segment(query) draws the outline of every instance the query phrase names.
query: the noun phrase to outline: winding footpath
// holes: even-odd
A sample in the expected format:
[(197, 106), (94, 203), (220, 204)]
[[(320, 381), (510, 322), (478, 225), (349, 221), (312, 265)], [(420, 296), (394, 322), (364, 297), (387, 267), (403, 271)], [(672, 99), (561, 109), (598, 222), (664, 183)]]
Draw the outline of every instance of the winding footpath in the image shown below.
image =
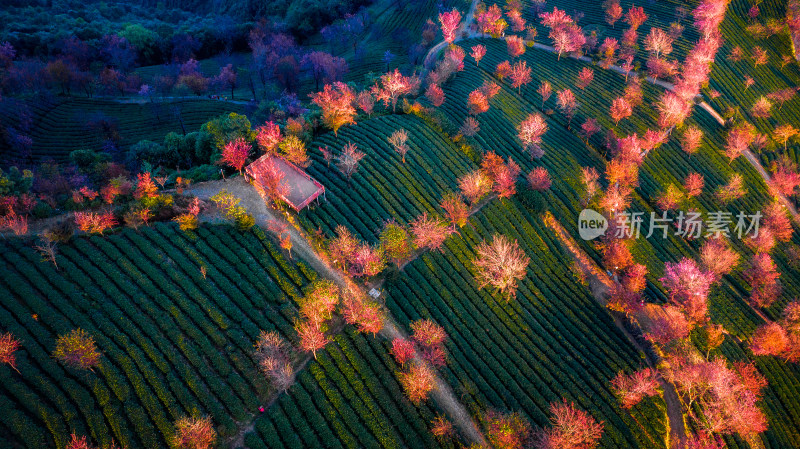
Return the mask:
[[(590, 258), (579, 246), (549, 211), (543, 218), (544, 223), (551, 229), (562, 246), (571, 254), (578, 265), (584, 277), (588, 281), (590, 291), (595, 300), (604, 307), (608, 302), (610, 291), (614, 282), (607, 273)], [(666, 406), (666, 414), (668, 419), (670, 440), (666, 446), (671, 447), (671, 442), (680, 441), (679, 447), (685, 447), (687, 438), (682, 405), (674, 385), (659, 375), (658, 380), (663, 392), (663, 396)], [(612, 313), (615, 324), (633, 345), (640, 351), (645, 354), (645, 359), (649, 367), (656, 370), (657, 361), (653, 360), (639, 343), (627, 330), (617, 315)], [(633, 321), (634, 325), (651, 322), (654, 317), (661, 313), (660, 309), (652, 304), (647, 304), (644, 309), (636, 314)]]
[[(255, 218), (256, 224), (266, 230), (269, 222), (275, 220), (286, 222), (281, 215), (267, 207), (266, 203), (254, 188), (240, 176), (226, 181), (213, 181), (195, 184), (185, 189), (185, 194), (196, 196), (201, 199), (207, 200), (222, 190), (226, 190), (234, 196), (240, 199), (239, 205), (243, 207)], [(445, 413), (466, 440), (471, 444), (476, 444), (482, 447), (488, 443), (464, 405), (457, 398), (450, 387), (437, 373), (435, 379), (435, 388), (432, 393), (432, 398)], [(366, 297), (366, 292), (338, 270), (330, 265), (313, 249), (306, 233), (289, 223), (289, 229), (292, 241), (292, 251), (318, 273), (321, 277), (335, 282), (340, 288), (347, 289), (357, 288)], [(408, 338), (408, 336), (394, 320), (387, 309), (383, 328), (379, 335), (390, 340), (397, 338)], [(253, 423), (249, 422), (240, 432), (241, 442), (248, 429), (252, 430)], [(415, 357), (415, 363), (428, 364), (417, 353)]]

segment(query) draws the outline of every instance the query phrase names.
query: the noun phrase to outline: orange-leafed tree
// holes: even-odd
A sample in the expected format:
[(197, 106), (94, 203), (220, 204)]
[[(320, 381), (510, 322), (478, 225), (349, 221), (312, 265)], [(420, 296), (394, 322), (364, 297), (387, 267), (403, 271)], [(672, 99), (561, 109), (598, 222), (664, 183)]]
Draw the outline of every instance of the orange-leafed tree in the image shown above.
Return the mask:
[(427, 399), (431, 392), (436, 387), (435, 375), (434, 371), (426, 364), (420, 363), (415, 363), (405, 372), (400, 372), (398, 376), (401, 384), (411, 402), (415, 404), (419, 404)]

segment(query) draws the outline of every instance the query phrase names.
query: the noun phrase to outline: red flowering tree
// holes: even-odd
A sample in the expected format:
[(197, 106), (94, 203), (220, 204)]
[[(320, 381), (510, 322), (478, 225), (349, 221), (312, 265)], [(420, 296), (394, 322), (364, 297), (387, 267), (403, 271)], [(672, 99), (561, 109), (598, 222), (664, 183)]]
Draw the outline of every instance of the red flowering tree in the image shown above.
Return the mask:
[(648, 17), (643, 8), (641, 7), (632, 6), (625, 15), (625, 22), (632, 28), (630, 29), (636, 30), (640, 26), (646, 21)]
[(754, 355), (767, 355), (778, 356), (782, 355), (788, 346), (789, 340), (787, 333), (784, 328), (777, 323), (772, 322), (763, 325), (756, 329), (751, 338), (750, 347)]
[(216, 440), (216, 432), (213, 427), (213, 424), (210, 417), (184, 417), (175, 422), (175, 432), (172, 439), (172, 445), (177, 448), (182, 449), (210, 449), (214, 444)]
[(590, 85), (594, 78), (594, 71), (588, 67), (584, 67), (579, 73), (577, 77), (576, 86), (581, 89), (584, 89)]
[(509, 300), (516, 295), (517, 283), (525, 276), (530, 260), (516, 241), (512, 241), (500, 234), (495, 234), (490, 243), (482, 242), (477, 249), (477, 257), (473, 260), (476, 281), (481, 289), (488, 286), (495, 288)]
[(385, 317), (385, 315), (379, 304), (372, 301), (355, 291), (351, 291), (343, 298), (343, 308), (342, 313), (346, 323), (356, 326), (358, 331), (364, 333), (370, 333), (374, 335), (382, 330)]
[(693, 172), (689, 173), (684, 181), (684, 187), (687, 193), (686, 193), (689, 198), (699, 196), (702, 192), (704, 185), (704, 176), (698, 173)]
[(542, 108), (544, 107), (544, 103), (549, 99), (552, 94), (552, 86), (550, 82), (546, 81), (542, 81), (542, 82), (537, 90), (537, 94), (538, 92), (542, 98)]
[(619, 0), (606, 0), (603, 4), (604, 9), (605, 13), (605, 19), (607, 24), (614, 27), (616, 22), (621, 19), (623, 14), (623, 10), (620, 5)]
[(541, 431), (537, 436), (536, 448), (572, 448), (591, 449), (596, 447), (603, 432), (603, 423), (595, 420), (591, 415), (575, 407), (573, 403), (563, 400), (563, 402), (555, 402), (550, 404), (551, 421), (552, 427)]
[(669, 55), (672, 51), (672, 44), (674, 40), (669, 34), (659, 28), (652, 27), (650, 32), (646, 37), (644, 41), (646, 50), (654, 54), (657, 58), (663, 55)]
[(249, 142), (248, 142), (242, 138), (238, 138), (225, 144), (222, 150), (222, 155), (220, 162), (225, 164), (237, 170), (241, 173), (246, 162), (252, 147)]
[(501, 80), (507, 77), (511, 74), (511, 65), (509, 61), (503, 61), (497, 65), (495, 69), (495, 76)]
[(352, 143), (348, 143), (343, 149), (341, 153), (336, 157), (337, 161), (337, 166), (340, 170), (346, 176), (348, 180), (351, 179), (353, 174), (357, 171), (359, 163), (365, 156), (365, 153), (358, 150), (356, 145)]
[(341, 82), (336, 82), (332, 84), (325, 85), (322, 92), (310, 94), (313, 103), (319, 106), (322, 110), (322, 120), (325, 125), (333, 130), (335, 135), (340, 127), (347, 124), (355, 124), (356, 109), (353, 105), (355, 98), (355, 94), (351, 88), (346, 84)]
[(387, 109), (391, 104), (394, 113), (397, 102), (400, 97), (410, 94), (419, 86), (419, 78), (415, 76), (405, 76), (400, 73), (399, 69), (395, 69), (394, 72), (387, 73), (381, 76), (380, 81), (380, 85), (376, 84), (371, 91), (375, 96), (377, 100), (382, 101)]
[(286, 391), (292, 384), (294, 380), (294, 370), (289, 357), (289, 353), (290, 347), (278, 333), (274, 331), (269, 332), (261, 331), (255, 346), (254, 356), (259, 367), (266, 376), (272, 381), (272, 385), (279, 391)]
[(614, 99), (610, 108), (610, 116), (614, 121), (617, 126), (619, 121), (628, 117), (632, 116), (632, 107), (624, 97), (619, 97)]
[(425, 92), (425, 97), (436, 107), (441, 106), (445, 100), (445, 95), (443, 90), (436, 84), (430, 84)]
[(456, 37), (456, 33), (460, 25), (461, 18), (461, 14), (457, 9), (453, 8), (451, 11), (443, 12), (438, 15), (438, 19), (440, 23), (444, 39), (449, 44), (453, 44)]
[(611, 381), (612, 387), (615, 393), (622, 403), (624, 408), (629, 409), (637, 404), (646, 397), (651, 397), (659, 394), (659, 384), (656, 371), (650, 368), (646, 368), (628, 375), (620, 371)]
[(88, 333), (81, 329), (75, 329), (69, 333), (58, 337), (56, 343), (56, 347), (53, 353), (54, 357), (66, 365), (76, 369), (87, 369), (91, 371), (100, 363), (101, 354), (96, 347), (94, 339)]
[(738, 265), (740, 257), (738, 253), (734, 250), (722, 239), (708, 239), (701, 248), (700, 259), (704, 269), (715, 276), (715, 280), (719, 280), (722, 276), (730, 273)]
[(324, 347), (331, 341), (325, 334), (323, 327), (311, 321), (302, 321), (298, 320), (295, 324), (295, 329), (300, 340), (300, 348), (307, 352), (311, 352), (316, 360), (316, 352)]
[(441, 246), (451, 231), (443, 220), (435, 217), (429, 217), (425, 211), (423, 214), (417, 217), (410, 223), (414, 246), (418, 248), (424, 248), (432, 250), (438, 250), (442, 251)]
[(455, 435), (455, 431), (452, 423), (440, 415), (435, 418), (431, 423), (431, 432), (439, 441), (444, 442), (448, 441)]
[(694, 325), (678, 308), (671, 305), (667, 305), (662, 308), (663, 313), (658, 315), (652, 320), (648, 330), (644, 335), (646, 339), (663, 347), (677, 340), (682, 340), (688, 337)]
[(660, 280), (669, 294), (671, 301), (682, 309), (694, 322), (703, 322), (707, 314), (707, 300), (714, 277), (712, 273), (703, 271), (693, 259), (684, 258), (678, 263), (665, 262), (664, 276)]
[(440, 207), (444, 209), (449, 220), (452, 226), (452, 231), (455, 232), (458, 227), (463, 227), (466, 223), (469, 216), (469, 210), (467, 206), (460, 195), (452, 193), (445, 194), (440, 203)]
[(780, 276), (776, 265), (768, 253), (761, 252), (752, 257), (750, 266), (743, 273), (745, 279), (751, 286), (750, 302), (756, 307), (768, 307), (779, 297), (781, 290), (781, 286), (778, 280)]
[(543, 191), (548, 190), (551, 186), (552, 182), (550, 178), (549, 174), (546, 168), (542, 167), (537, 167), (528, 174), (527, 179), (531, 189), (539, 191)]
[(789, 216), (785, 207), (778, 202), (772, 202), (764, 209), (764, 218), (763, 222), (764, 226), (768, 228), (773, 236), (778, 240), (782, 242), (786, 242), (790, 241), (793, 233), (792, 225)]
[(267, 154), (275, 154), (278, 148), (278, 146), (281, 140), (281, 131), (279, 125), (271, 121), (268, 121), (264, 124), (256, 129), (256, 140), (260, 148)]
[(119, 223), (111, 210), (106, 212), (74, 212), (74, 218), (75, 222), (79, 229), (84, 232), (102, 234), (107, 229), (112, 228)]
[(488, 99), (485, 94), (478, 89), (477, 89), (469, 93), (467, 101), (467, 106), (468, 104), (470, 114), (476, 115), (488, 111), (489, 107)]
[(458, 181), (459, 187), (465, 198), (473, 205), (477, 203), (492, 190), (492, 180), (483, 171), (477, 170), (466, 174), (459, 178)]
[(485, 56), (486, 52), (486, 47), (482, 45), (479, 44), (472, 47), (471, 46), (471, 51), (470, 55), (472, 56), (476, 63), (476, 66), (478, 66), (481, 59)]
[(432, 369), (425, 364), (415, 363), (409, 368), (407, 372), (402, 372), (398, 374), (399, 380), (409, 399), (413, 403), (417, 405), (427, 399), (431, 391), (436, 387), (435, 374)]
[(526, 46), (524, 40), (518, 36), (513, 35), (507, 37), (506, 40), (508, 54), (513, 58), (519, 57), (525, 53)]
[(512, 82), (512, 87), (517, 88), (519, 93), (521, 93), (521, 86), (530, 83), (532, 79), (531, 74), (531, 68), (527, 67), (527, 62), (523, 60), (519, 61), (513, 65), (511, 71), (510, 78)]
[(577, 104), (575, 96), (570, 89), (565, 89), (557, 92), (557, 105), (559, 109), (568, 119), (568, 128), (570, 124), (575, 112), (577, 108)]
[(422, 354), (423, 358), (435, 367), (445, 366), (446, 360), (446, 354), (444, 344), (447, 338), (447, 334), (441, 326), (429, 319), (415, 321), (411, 323), (411, 328), (413, 332), (412, 338), (417, 344)]
[(19, 373), (19, 371), (16, 366), (16, 352), (21, 346), (20, 342), (10, 333), (6, 333), (0, 336), (0, 363), (8, 364), (10, 366)]
[(405, 365), (414, 359), (416, 348), (414, 342), (403, 338), (395, 338), (392, 342), (392, 346), (391, 353), (395, 360), (400, 365)]

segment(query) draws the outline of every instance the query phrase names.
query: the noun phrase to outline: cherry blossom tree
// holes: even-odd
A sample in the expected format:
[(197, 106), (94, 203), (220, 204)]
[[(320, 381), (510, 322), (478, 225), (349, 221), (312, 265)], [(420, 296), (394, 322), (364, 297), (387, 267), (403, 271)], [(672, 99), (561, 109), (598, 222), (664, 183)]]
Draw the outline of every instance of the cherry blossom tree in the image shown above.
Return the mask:
[(443, 251), (441, 248), (445, 240), (451, 231), (443, 220), (435, 217), (429, 217), (426, 211), (423, 214), (417, 217), (410, 223), (414, 246), (418, 248), (426, 248), (432, 250), (438, 250)]
[(257, 182), (272, 203), (276, 204), (290, 193), (290, 187), (285, 179), (285, 175), (278, 165), (276, 161), (272, 159), (268, 159), (263, 166), (263, 170)]
[(624, 408), (629, 409), (637, 404), (646, 397), (651, 397), (659, 394), (659, 384), (656, 371), (650, 368), (646, 368), (628, 375), (624, 374), (621, 370), (611, 381), (612, 387), (615, 393), (622, 403)]
[(476, 63), (476, 67), (478, 66), (481, 59), (485, 56), (486, 52), (486, 47), (483, 45), (479, 44), (472, 47), (471, 46), (471, 51), (470, 55), (472, 56)]
[(549, 174), (546, 168), (542, 167), (536, 167), (528, 174), (527, 179), (530, 186), (533, 190), (542, 191), (548, 190), (551, 186), (552, 182), (550, 178)]
[(408, 138), (408, 134), (406, 130), (401, 128), (401, 129), (395, 131), (388, 137), (388, 141), (396, 151), (400, 154), (402, 158), (402, 162), (405, 163), (405, 156), (409, 149), (407, 142)]
[(691, 104), (680, 98), (674, 93), (667, 91), (662, 96), (659, 102), (656, 106), (659, 112), (658, 126), (664, 129), (670, 128), (676, 126), (681, 125), (691, 112)]
[(462, 15), (455, 7), (451, 11), (440, 13), (438, 17), (441, 27), (444, 39), (448, 44), (453, 44), (456, 37), (456, 33), (460, 25)]
[(436, 386), (435, 374), (427, 364), (415, 363), (409, 368), (407, 372), (402, 372), (398, 374), (399, 380), (409, 399), (413, 403), (417, 405), (427, 399), (430, 393)]
[(542, 96), (542, 108), (544, 108), (544, 104), (550, 97), (553, 93), (553, 85), (548, 81), (542, 81), (539, 87), (536, 91)]
[(731, 273), (739, 263), (740, 257), (738, 253), (730, 247), (728, 243), (721, 239), (708, 239), (701, 248), (700, 255), (700, 259), (704, 269), (714, 275), (715, 281), (720, 279), (724, 275)]
[(440, 203), (440, 207), (444, 209), (449, 220), (452, 226), (452, 231), (455, 232), (458, 227), (463, 227), (466, 223), (469, 216), (469, 211), (461, 196), (459, 194), (455, 194), (451, 192), (444, 195)]
[(489, 104), (485, 94), (478, 89), (476, 89), (470, 93), (468, 97), (467, 104), (469, 106), (470, 114), (476, 115), (488, 111), (489, 107)]
[(524, 54), (526, 48), (524, 40), (521, 37), (512, 35), (507, 37), (506, 40), (508, 54), (513, 58), (516, 58)]
[(632, 6), (625, 15), (625, 22), (634, 30), (638, 29), (647, 19), (648, 17), (643, 8), (641, 7)]
[(242, 138), (238, 138), (229, 142), (223, 147), (222, 152), (221, 162), (237, 170), (241, 173), (246, 162), (252, 147), (249, 142), (248, 142)]
[(664, 276), (660, 280), (669, 294), (671, 301), (682, 309), (694, 322), (703, 322), (707, 314), (707, 300), (714, 277), (712, 273), (703, 271), (693, 259), (684, 258), (678, 263), (665, 262)]
[(383, 329), (383, 325), (385, 318), (385, 314), (380, 305), (357, 293), (354, 292), (347, 295), (343, 300), (343, 307), (342, 314), (346, 323), (356, 326), (358, 331), (364, 333), (370, 333), (375, 335)]
[(577, 108), (577, 104), (576, 99), (573, 93), (570, 89), (565, 89), (557, 92), (557, 105), (559, 109), (568, 119), (568, 127), (572, 119)]
[(497, 65), (495, 69), (495, 76), (501, 80), (511, 75), (511, 69), (512, 71), (511, 65), (509, 61), (503, 61)]
[(256, 131), (256, 140), (260, 148), (267, 154), (275, 154), (281, 141), (281, 131), (279, 125), (271, 121), (267, 121), (264, 125), (257, 128)]
[(289, 357), (289, 351), (290, 347), (286, 341), (275, 331), (261, 331), (255, 345), (254, 356), (259, 367), (271, 381), (273, 386), (279, 391), (286, 391), (292, 384), (294, 380), (294, 370)]
[(776, 140), (784, 145), (784, 149), (787, 150), (788, 142), (800, 133), (800, 131), (791, 124), (784, 124), (779, 126), (774, 129), (774, 133)]
[(662, 313), (653, 318), (647, 331), (644, 336), (648, 340), (663, 347), (670, 345), (673, 341), (686, 339), (695, 325), (676, 306), (668, 305), (662, 308)]
[(698, 127), (694, 126), (689, 126), (683, 131), (681, 142), (682, 150), (688, 154), (694, 154), (700, 147), (703, 136), (703, 132)]
[(431, 423), (431, 432), (440, 442), (445, 442), (451, 439), (455, 435), (455, 431), (452, 423), (443, 417), (444, 416), (438, 415)]
[(413, 341), (401, 338), (395, 338), (392, 342), (392, 346), (391, 353), (395, 360), (400, 365), (405, 365), (409, 362), (414, 359), (415, 355), (416, 347)]
[(598, 132), (600, 131), (600, 127), (598, 121), (593, 118), (587, 118), (585, 122), (581, 125), (581, 129), (580, 134), (588, 144), (589, 139)]
[(365, 90), (357, 94), (355, 101), (356, 106), (362, 111), (370, 117), (373, 111), (375, 102), (375, 98), (369, 90)]
[(764, 210), (764, 226), (769, 229), (772, 235), (778, 240), (782, 242), (789, 242), (793, 233), (793, 228), (789, 216), (785, 207), (778, 202), (771, 202)]
[(425, 97), (436, 107), (441, 106), (445, 100), (445, 96), (444, 92), (439, 85), (435, 84), (430, 84), (425, 92)]
[(590, 414), (575, 407), (574, 403), (568, 402), (564, 398), (563, 402), (555, 402), (550, 404), (551, 421), (552, 427), (546, 429), (539, 433), (535, 447), (542, 449), (559, 448), (571, 448), (594, 449), (598, 444), (604, 428), (602, 421), (598, 423)]
[(715, 195), (723, 204), (727, 204), (745, 195), (747, 191), (744, 185), (744, 180), (741, 174), (735, 172), (730, 179), (727, 185), (721, 186), (718, 189), (715, 193)]
[(119, 223), (111, 210), (106, 212), (74, 212), (74, 219), (76, 224), (81, 231), (94, 234), (101, 234), (106, 230), (112, 228)]
[(603, 42), (600, 46), (598, 52), (601, 57), (602, 61), (600, 65), (604, 68), (608, 68), (612, 66), (616, 60), (615, 55), (616, 51), (620, 48), (617, 39), (610, 37), (606, 37)]
[(476, 11), (475, 16), (476, 22), (481, 32), (490, 34), (492, 37), (497, 38), (503, 35), (507, 24), (502, 18), (502, 12), (499, 6), (495, 4), (486, 9), (481, 11)]
[(312, 353), (316, 360), (317, 351), (325, 347), (331, 340), (326, 336), (321, 324), (317, 324), (312, 321), (304, 321), (298, 320), (295, 324), (295, 329), (300, 340), (300, 348), (305, 351)]
[(751, 338), (750, 347), (754, 355), (766, 355), (779, 356), (783, 354), (789, 343), (789, 339), (784, 328), (777, 323), (773, 322), (762, 325), (756, 329)]
[(358, 150), (356, 145), (351, 142), (344, 146), (342, 152), (337, 157), (337, 166), (344, 175), (349, 179), (351, 179), (353, 174), (357, 171), (359, 163), (365, 156), (365, 153)]
[(351, 88), (346, 84), (342, 82), (324, 85), (323, 91), (310, 94), (313, 103), (322, 108), (322, 120), (325, 125), (333, 130), (336, 136), (340, 127), (347, 124), (355, 124), (356, 109), (353, 105), (355, 98), (355, 94)]
[(494, 287), (509, 300), (516, 295), (517, 282), (525, 276), (530, 260), (525, 254), (516, 241), (512, 241), (503, 235), (495, 234), (490, 243), (484, 242), (477, 247), (477, 257), (473, 260), (476, 281), (481, 289), (488, 286)]
[(175, 426), (175, 432), (172, 438), (171, 442), (174, 447), (181, 449), (210, 449), (214, 444), (216, 440), (216, 432), (213, 427), (213, 424), (210, 417), (184, 417), (176, 421)]
[(444, 344), (447, 338), (447, 334), (441, 326), (429, 319), (415, 321), (410, 324), (413, 332), (413, 339), (417, 344), (421, 351), (423, 358), (435, 367), (440, 367), (445, 365), (446, 361), (446, 354)]
[(752, 116), (759, 118), (765, 119), (770, 117), (771, 113), (772, 103), (764, 96), (760, 96), (753, 105), (750, 112)]
[(619, 0), (606, 0), (603, 4), (605, 12), (605, 19), (607, 24), (614, 27), (616, 22), (621, 19), (623, 14), (623, 10), (620, 5)]
[(465, 118), (463, 125), (459, 129), (459, 131), (462, 135), (467, 137), (471, 137), (477, 134), (480, 130), (479, 122), (474, 118), (469, 116)]
[(480, 200), (492, 190), (492, 182), (491, 178), (481, 171), (477, 170), (466, 174), (459, 178), (458, 181), (459, 187), (465, 198), (473, 205), (477, 204)]
[(387, 109), (391, 104), (393, 113), (396, 109), (396, 105), (399, 98), (413, 92), (415, 88), (419, 86), (419, 78), (415, 76), (405, 76), (400, 73), (399, 69), (395, 69), (394, 72), (387, 73), (381, 76), (380, 81), (380, 86), (376, 83), (372, 90), (372, 92), (377, 100), (382, 101)]
[(724, 18), (727, 7), (727, 2), (716, 0), (704, 0), (697, 6), (693, 12), (696, 27), (703, 33), (703, 38), (707, 40), (718, 33), (718, 28)]
[(101, 355), (95, 344), (94, 338), (85, 331), (81, 329), (74, 329), (70, 333), (58, 336), (53, 356), (58, 360), (70, 367), (77, 369), (93, 371), (93, 367), (99, 366)]
[(632, 110), (631, 106), (626, 99), (622, 97), (619, 97), (613, 100), (610, 110), (610, 116), (614, 121), (617, 126), (619, 121), (628, 117), (632, 116)]
[(777, 271), (777, 267), (769, 254), (762, 252), (753, 256), (749, 267), (743, 273), (745, 279), (751, 286), (750, 302), (756, 307), (769, 307), (777, 298), (780, 294), (781, 290), (781, 286), (778, 280), (781, 274)]
[(530, 83), (532, 79), (531, 74), (531, 68), (527, 67), (527, 63), (523, 60), (524, 61), (519, 61), (513, 65), (510, 75), (509, 75), (512, 82), (512, 87), (517, 88), (519, 93), (521, 94), (521, 86)]
[(669, 55), (673, 49), (672, 44), (674, 40), (670, 35), (659, 28), (654, 27), (646, 37), (644, 41), (645, 47), (646, 50), (654, 54), (658, 58), (662, 55)]
[(7, 333), (0, 335), (0, 363), (8, 364), (10, 366), (19, 373), (16, 364), (16, 352), (21, 346), (20, 341), (13, 336), (9, 331)]
[(542, 136), (548, 131), (548, 125), (544, 118), (541, 114), (535, 113), (530, 115), (520, 123), (517, 128), (518, 132), (518, 137), (522, 143), (524, 149), (530, 153), (532, 158), (540, 158), (544, 153), (541, 149)]
[(577, 78), (576, 87), (581, 89), (585, 89), (593, 81), (594, 77), (594, 71), (588, 67), (584, 67), (579, 73)]

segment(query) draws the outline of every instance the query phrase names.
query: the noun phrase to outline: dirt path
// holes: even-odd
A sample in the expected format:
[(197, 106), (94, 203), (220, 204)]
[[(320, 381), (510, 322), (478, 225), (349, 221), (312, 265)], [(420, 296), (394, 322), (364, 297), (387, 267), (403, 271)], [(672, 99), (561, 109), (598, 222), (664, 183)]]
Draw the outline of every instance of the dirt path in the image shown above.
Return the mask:
[[(193, 195), (206, 200), (223, 189), (240, 199), (239, 205), (245, 208), (255, 218), (256, 224), (266, 229), (270, 220), (286, 221), (280, 214), (268, 208), (265, 202), (255, 189), (240, 176), (226, 181), (211, 181), (193, 185), (185, 190), (185, 194)], [(432, 394), (434, 401), (441, 408), (470, 444), (486, 445), (486, 440), (464, 405), (457, 398), (448, 384), (437, 374), (435, 379), (436, 387)], [(305, 233), (296, 227), (289, 225), (292, 241), (292, 251), (302, 259), (322, 277), (333, 281), (342, 288), (357, 288), (365, 295), (364, 291), (338, 270), (329, 264), (313, 249)], [(403, 338), (407, 337), (387, 311), (383, 329), (380, 334), (387, 339)], [(242, 446), (244, 436), (254, 423), (249, 422), (238, 433)], [(419, 363), (427, 363), (417, 354), (414, 360)]]
[[(555, 234), (560, 243), (571, 253), (589, 283), (590, 290), (593, 296), (604, 307), (608, 301), (609, 292), (614, 282), (607, 273), (592, 260), (578, 245), (559, 222), (548, 212), (543, 219), (545, 223)], [(670, 441), (679, 441), (681, 449), (686, 443), (686, 432), (682, 406), (675, 387), (660, 376), (659, 380), (663, 393), (670, 432)], [(616, 325), (637, 349), (646, 355), (645, 360), (650, 368), (656, 369), (656, 362), (647, 357), (648, 353), (627, 330), (619, 318), (612, 313)], [(637, 315), (634, 322), (649, 322), (655, 314), (660, 312), (657, 306), (651, 305)]]

